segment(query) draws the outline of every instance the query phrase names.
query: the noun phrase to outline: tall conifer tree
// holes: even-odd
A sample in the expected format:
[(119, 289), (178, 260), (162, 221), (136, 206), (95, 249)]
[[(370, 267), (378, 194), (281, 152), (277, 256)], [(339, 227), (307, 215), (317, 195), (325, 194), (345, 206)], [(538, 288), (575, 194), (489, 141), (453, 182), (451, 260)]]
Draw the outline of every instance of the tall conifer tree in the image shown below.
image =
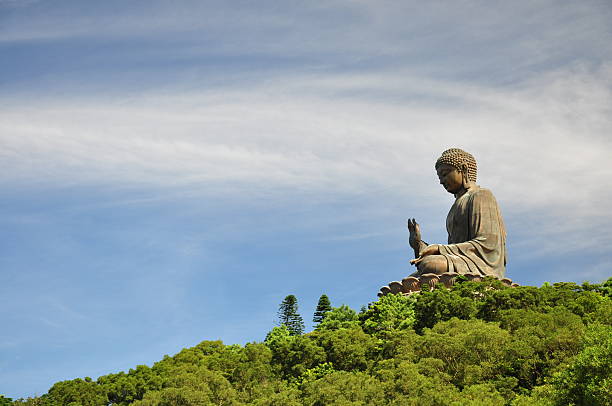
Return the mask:
[(298, 310), (297, 298), (293, 295), (287, 295), (279, 307), (278, 316), (280, 325), (286, 325), (292, 336), (293, 335), (301, 335), (304, 330), (304, 323), (302, 317), (299, 315)]
[(318, 324), (322, 322), (324, 318), (326, 313), (332, 310), (331, 304), (329, 299), (326, 294), (322, 294), (319, 299), (313, 318), (313, 322)]

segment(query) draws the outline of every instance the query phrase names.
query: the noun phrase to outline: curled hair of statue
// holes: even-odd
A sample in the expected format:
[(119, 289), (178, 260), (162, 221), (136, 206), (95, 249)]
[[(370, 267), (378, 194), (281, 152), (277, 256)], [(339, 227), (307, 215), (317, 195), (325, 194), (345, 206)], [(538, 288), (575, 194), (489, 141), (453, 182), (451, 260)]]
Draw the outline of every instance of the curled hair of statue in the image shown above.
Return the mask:
[(472, 182), (476, 182), (477, 176), (477, 164), (475, 158), (470, 153), (458, 148), (451, 148), (444, 151), (440, 157), (436, 162), (435, 166), (436, 170), (441, 164), (448, 164), (460, 170), (462, 169), (462, 165), (466, 165), (468, 179)]

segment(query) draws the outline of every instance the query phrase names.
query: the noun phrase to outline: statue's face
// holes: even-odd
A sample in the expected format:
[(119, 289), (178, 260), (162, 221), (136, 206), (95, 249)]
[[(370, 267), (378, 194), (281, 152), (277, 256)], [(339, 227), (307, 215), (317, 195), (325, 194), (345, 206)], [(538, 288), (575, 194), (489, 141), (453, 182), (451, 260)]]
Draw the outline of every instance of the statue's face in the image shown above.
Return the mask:
[(463, 185), (463, 175), (458, 169), (453, 166), (446, 164), (440, 164), (437, 169), (437, 174), (441, 184), (449, 193), (456, 194), (462, 189)]

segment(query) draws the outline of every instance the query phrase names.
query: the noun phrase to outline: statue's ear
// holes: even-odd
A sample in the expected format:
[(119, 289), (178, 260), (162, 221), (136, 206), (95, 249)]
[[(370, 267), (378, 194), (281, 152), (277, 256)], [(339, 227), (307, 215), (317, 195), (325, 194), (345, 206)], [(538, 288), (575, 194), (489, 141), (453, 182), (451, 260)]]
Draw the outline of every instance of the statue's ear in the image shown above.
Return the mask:
[(463, 175), (462, 180), (463, 186), (467, 188), (469, 180), (467, 163), (466, 165), (465, 163), (461, 164), (461, 168), (460, 171), (461, 171)]

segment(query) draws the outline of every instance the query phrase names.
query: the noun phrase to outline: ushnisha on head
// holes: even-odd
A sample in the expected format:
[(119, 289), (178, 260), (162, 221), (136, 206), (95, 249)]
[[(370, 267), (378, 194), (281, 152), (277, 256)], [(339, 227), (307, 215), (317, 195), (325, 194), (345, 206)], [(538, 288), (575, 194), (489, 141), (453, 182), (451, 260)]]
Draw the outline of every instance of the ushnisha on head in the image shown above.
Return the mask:
[(458, 148), (451, 148), (444, 151), (440, 157), (436, 162), (435, 167), (436, 171), (443, 164), (449, 165), (461, 172), (465, 169), (467, 173), (468, 180), (472, 182), (476, 182), (477, 176), (477, 164), (475, 158), (470, 153)]

